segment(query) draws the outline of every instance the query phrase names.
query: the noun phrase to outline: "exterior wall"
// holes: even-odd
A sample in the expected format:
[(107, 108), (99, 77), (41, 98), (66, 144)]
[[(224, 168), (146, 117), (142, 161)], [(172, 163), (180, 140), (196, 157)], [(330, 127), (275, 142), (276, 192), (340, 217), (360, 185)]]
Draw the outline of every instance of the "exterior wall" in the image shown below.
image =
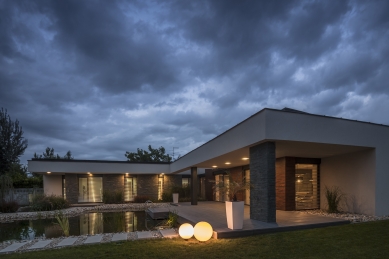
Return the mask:
[(108, 174), (104, 174), (102, 179), (103, 181), (103, 191), (106, 190), (111, 190), (124, 192), (124, 175), (120, 174), (116, 174), (112, 175)]
[(47, 195), (52, 195), (52, 194), (63, 197), (62, 196), (63, 194), (62, 191), (62, 175), (43, 175), (43, 179), (44, 193)]
[(168, 192), (170, 191), (172, 187), (177, 186), (182, 186), (182, 176), (180, 175), (164, 175), (164, 183), (163, 190), (164, 192)]
[(346, 195), (346, 201), (342, 205), (344, 209), (350, 212), (374, 215), (376, 210), (375, 194), (376, 192), (375, 184), (376, 180), (376, 160), (375, 149), (363, 151), (333, 157), (323, 158), (321, 164), (321, 181), (320, 185), (321, 193), (321, 208), (325, 209), (327, 205), (326, 199), (324, 195), (324, 190), (325, 186), (331, 187), (334, 186), (338, 186)]
[(66, 195), (66, 199), (72, 204), (77, 204), (78, 202), (78, 179), (77, 175), (73, 174), (67, 174), (66, 172), (65, 177), (65, 181)]
[(158, 198), (158, 175), (138, 175), (137, 178), (137, 185), (138, 189), (137, 192), (138, 196), (147, 196), (151, 199), (157, 200)]
[(295, 210), (295, 159), (292, 157), (285, 157), (283, 158), (278, 158), (276, 161), (276, 209), (279, 210), (290, 211)]
[(100, 174), (123, 174), (127, 173), (134, 174), (153, 174), (170, 173), (170, 163), (136, 163), (124, 161), (110, 161), (78, 160), (51, 160), (39, 159), (37, 160), (32, 160), (28, 161), (28, 168), (30, 172), (36, 172), (46, 173), (47, 171), (54, 172), (64, 172), (76, 174), (84, 174), (88, 172)]
[(206, 200), (211, 201), (215, 200), (214, 199), (213, 188), (213, 182), (215, 181), (215, 177), (213, 174), (213, 170), (211, 169), (206, 169), (205, 172), (205, 195)]

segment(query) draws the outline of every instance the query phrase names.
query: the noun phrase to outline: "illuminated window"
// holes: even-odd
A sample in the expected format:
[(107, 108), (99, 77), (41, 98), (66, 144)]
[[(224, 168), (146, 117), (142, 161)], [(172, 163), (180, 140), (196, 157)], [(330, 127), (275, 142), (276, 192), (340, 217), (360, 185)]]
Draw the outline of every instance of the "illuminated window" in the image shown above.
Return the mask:
[(78, 202), (102, 202), (102, 193), (103, 189), (102, 184), (102, 177), (88, 176), (80, 176), (79, 179), (79, 191)]
[(163, 186), (164, 182), (162, 181), (164, 180), (163, 175), (160, 175), (158, 179), (158, 200), (162, 200)]
[(190, 183), (189, 178), (182, 178), (182, 187), (184, 188), (189, 186), (189, 181)]
[(296, 193), (295, 198), (296, 206), (296, 210), (311, 209), (315, 209), (319, 207), (319, 203), (318, 176), (318, 165), (314, 164), (295, 164), (295, 187)]
[(125, 177), (124, 180), (124, 200), (127, 201), (133, 201), (135, 196), (137, 196), (137, 178), (133, 177)]

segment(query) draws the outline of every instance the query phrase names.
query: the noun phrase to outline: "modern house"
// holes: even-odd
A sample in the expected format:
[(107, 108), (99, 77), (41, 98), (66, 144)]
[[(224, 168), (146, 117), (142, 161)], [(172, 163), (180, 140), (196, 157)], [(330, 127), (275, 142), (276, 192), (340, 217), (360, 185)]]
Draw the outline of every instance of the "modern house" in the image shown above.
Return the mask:
[[(267, 222), (275, 222), (276, 210), (296, 210), (316, 208), (324, 208), (326, 204), (323, 192), (325, 187), (338, 186), (347, 196), (346, 208), (352, 212), (380, 216), (389, 214), (389, 126), (353, 120), (311, 114), (286, 108), (282, 110), (265, 108), (225, 132), (171, 163), (137, 163), (122, 161), (62, 160), (30, 160), (27, 165), (30, 172), (40, 173), (44, 175), (44, 193), (65, 196), (71, 203), (100, 202), (102, 190), (108, 189), (123, 190), (127, 201), (131, 201), (134, 195), (147, 195), (152, 198), (160, 198), (164, 191), (175, 185), (181, 185), (184, 181), (181, 173), (190, 170), (192, 204), (196, 206), (199, 189), (207, 199), (223, 201), (225, 197), (213, 194), (208, 180), (229, 181), (225, 174), (227, 169), (232, 179), (250, 179), (253, 188), (239, 196), (250, 208), (250, 218)], [(199, 179), (198, 169), (205, 170)]]

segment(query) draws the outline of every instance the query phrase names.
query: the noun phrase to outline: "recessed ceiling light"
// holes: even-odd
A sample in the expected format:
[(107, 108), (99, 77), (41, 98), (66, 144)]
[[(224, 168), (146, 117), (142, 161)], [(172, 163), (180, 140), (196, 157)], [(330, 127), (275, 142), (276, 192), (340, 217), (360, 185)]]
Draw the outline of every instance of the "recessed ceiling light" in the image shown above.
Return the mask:
[(211, 166), (214, 168), (217, 168), (217, 166), (215, 165)]
[(47, 174), (51, 174), (51, 172), (47, 172)]
[(243, 160), (249, 160), (249, 158), (245, 157), (243, 158), (241, 159)]
[(232, 164), (229, 162), (224, 163), (227, 165), (228, 165)]

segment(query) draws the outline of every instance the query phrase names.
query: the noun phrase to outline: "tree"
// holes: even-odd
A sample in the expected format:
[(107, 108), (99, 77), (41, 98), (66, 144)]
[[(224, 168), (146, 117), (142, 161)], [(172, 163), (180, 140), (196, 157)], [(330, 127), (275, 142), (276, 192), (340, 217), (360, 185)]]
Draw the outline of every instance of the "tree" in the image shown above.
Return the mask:
[(165, 154), (165, 148), (161, 146), (161, 147), (157, 149), (153, 149), (149, 144), (148, 149), (149, 151), (137, 148), (137, 152), (128, 152), (128, 150), (125, 154), (125, 157), (127, 157), (128, 161), (135, 162), (171, 162), (172, 158), (169, 154)]
[(23, 131), (21, 126), (19, 126), (19, 120), (12, 121), (6, 110), (2, 108), (0, 112), (0, 175), (6, 174), (10, 168), (13, 163), (18, 163), (20, 162), (19, 158), (24, 154), (24, 152), (28, 145), (28, 141), (23, 138)]
[(36, 159), (70, 159), (68, 160), (73, 159), (71, 151), (69, 150), (63, 158), (57, 154), (55, 156), (54, 152), (54, 148), (47, 147), (45, 151), (45, 152), (42, 153), (42, 155), (37, 155), (35, 152), (33, 158)]

